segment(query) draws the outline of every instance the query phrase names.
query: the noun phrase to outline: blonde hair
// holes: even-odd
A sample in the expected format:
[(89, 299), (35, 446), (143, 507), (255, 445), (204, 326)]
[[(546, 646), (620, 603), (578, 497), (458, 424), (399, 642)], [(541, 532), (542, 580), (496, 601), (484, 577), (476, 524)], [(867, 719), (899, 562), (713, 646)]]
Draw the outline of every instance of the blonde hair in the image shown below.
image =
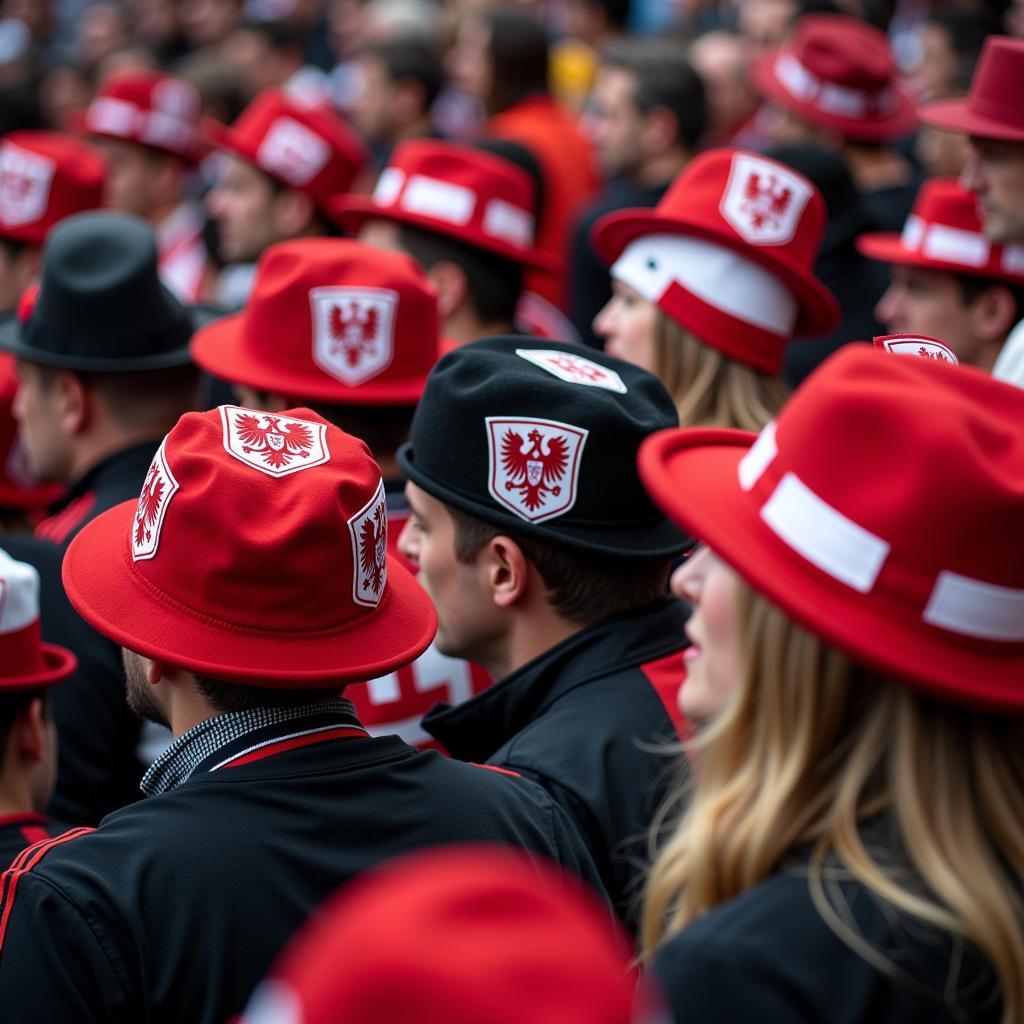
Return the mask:
[(706, 344), (657, 308), (654, 333), (655, 351), (655, 372), (671, 393), (676, 403), (681, 427), (710, 426), (736, 428), (758, 432), (779, 412), (787, 396), (785, 385), (778, 377), (740, 363)]
[[(743, 585), (739, 602), (743, 634), (748, 637), (743, 680), (729, 705), (697, 742), (696, 779), (684, 817), (655, 862), (645, 892), (641, 936), (646, 956), (663, 937), (676, 933), (701, 914), (760, 883), (776, 871), (784, 857), (802, 847), (812, 847), (808, 884), (817, 910), (848, 947), (880, 969), (897, 975), (897, 966), (858, 934), (834, 880), (837, 860), (843, 876), (859, 882), (886, 903), (959, 941), (972, 943), (993, 969), (1001, 991), (1004, 1024), (1024, 1020), (1024, 906), (1019, 885), (1024, 874), (1024, 718), (1002, 718), (939, 701), (874, 675), (787, 618), (781, 610)], [(879, 860), (863, 835), (871, 820), (895, 824), (900, 847)]]

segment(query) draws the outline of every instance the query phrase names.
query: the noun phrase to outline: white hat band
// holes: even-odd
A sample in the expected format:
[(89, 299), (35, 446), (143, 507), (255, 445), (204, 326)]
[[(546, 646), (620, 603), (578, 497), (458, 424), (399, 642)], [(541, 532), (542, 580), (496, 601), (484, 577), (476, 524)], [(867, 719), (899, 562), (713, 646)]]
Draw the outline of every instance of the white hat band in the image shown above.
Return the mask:
[(824, 112), (837, 116), (851, 118), (862, 118), (871, 113), (886, 113), (896, 108), (898, 100), (892, 89), (887, 88), (874, 94), (849, 88), (825, 81), (811, 71), (791, 53), (780, 53), (774, 65), (775, 74), (779, 82), (797, 99), (815, 106)]

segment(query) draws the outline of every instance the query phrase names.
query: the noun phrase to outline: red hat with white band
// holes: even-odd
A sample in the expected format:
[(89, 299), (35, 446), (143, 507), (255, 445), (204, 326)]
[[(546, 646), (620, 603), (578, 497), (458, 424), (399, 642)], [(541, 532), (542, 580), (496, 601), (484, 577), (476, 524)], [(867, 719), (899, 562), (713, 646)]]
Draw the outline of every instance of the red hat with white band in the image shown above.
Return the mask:
[(82, 211), (97, 209), (103, 205), (106, 167), (101, 155), (86, 143), (68, 134), (44, 131), (17, 131), (5, 135), (0, 143), (0, 237), (41, 246), (51, 227), (66, 217)]
[(427, 140), (413, 140), (398, 144), (371, 197), (350, 195), (338, 198), (331, 206), (332, 215), (341, 226), (356, 233), (367, 219), (382, 218), (438, 233), (537, 269), (563, 271), (564, 261), (535, 247), (535, 186), (526, 171), (499, 157), (461, 145)]
[(40, 581), (38, 572), (32, 565), (15, 560), (5, 551), (0, 548), (0, 694), (51, 686), (71, 676), (76, 668), (76, 658), (71, 652), (60, 646), (42, 642), (40, 629), (39, 608)]
[(815, 186), (799, 173), (771, 159), (743, 150), (723, 148), (704, 152), (686, 166), (654, 209), (626, 209), (603, 216), (595, 225), (591, 238), (600, 256), (611, 265), (611, 275), (631, 287), (704, 342), (740, 362), (773, 373), (779, 370), (786, 346), (793, 335), (823, 335), (837, 327), (840, 317), (836, 300), (812, 272), (825, 224), (825, 203)]
[(1024, 711), (1024, 476), (1024, 391), (972, 368), (931, 359), (892, 358), (872, 348), (855, 345), (839, 350), (797, 390), (780, 415), (757, 436), (743, 432), (706, 429), (662, 432), (643, 443), (639, 458), (641, 477), (654, 498), (678, 523), (713, 548), (757, 589), (805, 627), (863, 663), (946, 699), (994, 709)]
[(854, 18), (831, 13), (802, 16), (787, 41), (777, 50), (763, 56), (753, 69), (753, 83), (762, 96), (812, 123), (835, 130), (851, 140), (878, 142), (906, 137), (914, 131), (918, 120), (913, 103), (897, 86), (897, 70), (888, 39), (882, 31)]
[(1011, 244), (1001, 245), (990, 241), (984, 233), (979, 215), (977, 197), (952, 178), (927, 179), (921, 186), (912, 211), (906, 221), (901, 236), (894, 233), (869, 233), (860, 235), (856, 241), (858, 250), (870, 258), (890, 264), (915, 266), (951, 272), (1001, 279), (1013, 284), (1024, 285), (1024, 245)]
[(404, 254), (383, 252), (353, 240), (314, 238), (280, 242), (268, 248), (259, 261), (252, 293), (243, 312), (214, 321), (196, 334), (191, 342), (193, 360), (203, 369), (227, 380), (300, 399), (349, 405), (395, 405), (416, 403), (440, 354), (440, 325), (436, 292), (414, 260)]
[(84, 113), (78, 111), (68, 119), (70, 128), (88, 136), (126, 141), (178, 156), (189, 162), (199, 162), (205, 151), (200, 132), (201, 100), (198, 92), (188, 81), (160, 72), (146, 70), (119, 71), (106, 79)]
[(212, 145), (239, 155), (285, 186), (305, 194), (326, 214), (331, 197), (347, 191), (368, 162), (368, 152), (355, 132), (327, 106), (303, 104), (281, 90), (270, 88), (260, 92), (230, 127), (208, 118), (203, 127)]
[(432, 603), (410, 573), (387, 553), (387, 515), (381, 472), (364, 444), (303, 407), (278, 413), (223, 406), (204, 413), (185, 413), (163, 441), (148, 470), (139, 500), (121, 503), (94, 519), (74, 538), (63, 561), (63, 582), (69, 599), (86, 621), (101, 633), (130, 650), (206, 676), (259, 687), (332, 687), (383, 675), (413, 661), (432, 641), (438, 624)]

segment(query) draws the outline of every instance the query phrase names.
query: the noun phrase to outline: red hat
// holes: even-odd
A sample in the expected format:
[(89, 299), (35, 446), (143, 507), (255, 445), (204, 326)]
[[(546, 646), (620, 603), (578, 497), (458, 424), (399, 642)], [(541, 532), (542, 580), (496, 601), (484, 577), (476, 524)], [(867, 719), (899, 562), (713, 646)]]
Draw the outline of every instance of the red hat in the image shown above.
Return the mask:
[(223, 405), (207, 412), (184, 414), (164, 440), (149, 469), (139, 501), (124, 502), (91, 521), (72, 541), (63, 563), (64, 588), (76, 609), (97, 630), (128, 649), (210, 677), (258, 686), (331, 687), (382, 675), (410, 662), (427, 648), (436, 631), (436, 615), (429, 599), (408, 571), (386, 554), (387, 520), (382, 474), (365, 445), (305, 408), (274, 414)]
[(796, 392), (779, 416), (757, 437), (746, 432), (702, 429), (662, 432), (643, 443), (639, 458), (641, 476), (655, 500), (691, 533), (702, 538), (756, 588), (808, 629), (858, 660), (944, 698), (985, 707), (1024, 711), (1024, 549), (1020, 524), (1024, 515), (1024, 391), (976, 370), (936, 360), (894, 358), (855, 344), (830, 357)]
[(894, 334), (873, 337), (873, 346), (891, 354), (943, 361), (954, 364), (960, 363), (955, 354), (945, 342), (926, 335), (904, 334)]
[(208, 118), (205, 123), (206, 134), (213, 145), (239, 155), (263, 172), (288, 187), (305, 194), (325, 213), (331, 197), (347, 191), (368, 162), (368, 154), (362, 141), (344, 121), (325, 105), (305, 105), (278, 89), (268, 88), (259, 93), (230, 127)]
[(927, 179), (921, 186), (912, 211), (906, 221), (901, 236), (894, 233), (869, 233), (860, 235), (856, 241), (858, 250), (870, 258), (891, 264), (916, 266), (951, 272), (997, 278), (1019, 285), (1024, 284), (1024, 246), (1014, 244), (1002, 245), (991, 242), (984, 234), (978, 211), (978, 198), (952, 178)]
[(0, 236), (40, 246), (50, 228), (59, 221), (72, 214), (101, 207), (104, 199), (105, 164), (100, 154), (81, 140), (67, 134), (43, 131), (18, 131), (7, 134), (0, 142)]
[(345, 404), (413, 404), (419, 400), (429, 373), (440, 354), (440, 332), (436, 293), (415, 261), (403, 254), (382, 252), (352, 240), (314, 238), (282, 242), (269, 247), (259, 261), (253, 290), (243, 312), (213, 322), (192, 337), (192, 357), (203, 369), (224, 379), (306, 400)]
[(836, 130), (849, 139), (877, 143), (910, 135), (917, 126), (917, 115), (911, 100), (896, 87), (897, 72), (888, 39), (882, 31), (852, 17), (830, 14), (802, 16), (784, 45), (760, 58), (753, 70), (753, 84), (763, 96), (815, 124)]
[(824, 201), (815, 186), (801, 174), (773, 160), (747, 151), (720, 147), (699, 155), (682, 170), (655, 209), (626, 209), (603, 216), (593, 227), (592, 241), (602, 259), (612, 265), (612, 276), (626, 283), (698, 337), (736, 360), (776, 373), (791, 335), (826, 335), (838, 325), (840, 316), (836, 300), (811, 271), (818, 253), (826, 216)]
[(397, 145), (371, 196), (340, 196), (331, 206), (331, 212), (340, 225), (356, 233), (368, 218), (382, 218), (435, 232), (535, 268), (556, 271), (564, 270), (564, 261), (535, 247), (535, 186), (527, 172), (500, 157), (458, 144), (425, 140), (412, 140)]
[(40, 581), (38, 572), (32, 565), (15, 560), (5, 551), (0, 548), (0, 694), (53, 685), (71, 676), (77, 665), (75, 656), (68, 649), (41, 641), (39, 614), (39, 599)]
[(205, 152), (200, 133), (201, 100), (198, 91), (186, 80), (160, 72), (145, 70), (118, 71), (106, 79), (84, 113), (76, 112), (69, 120), (69, 127), (91, 136), (132, 142), (181, 157), (190, 162), (198, 162)]
[(1024, 39), (1001, 36), (988, 36), (973, 74), (967, 98), (926, 104), (921, 111), (921, 119), (927, 123), (946, 130), (983, 138), (1024, 143), (1024, 111), (1020, 99), (1024, 92)]
[(635, 981), (628, 970), (629, 947), (595, 897), (576, 880), (552, 866), (505, 848), (476, 846), (420, 852), (365, 875), (333, 897), (290, 944), (269, 979), (258, 988), (240, 1024), (475, 1024), (629, 1024)]

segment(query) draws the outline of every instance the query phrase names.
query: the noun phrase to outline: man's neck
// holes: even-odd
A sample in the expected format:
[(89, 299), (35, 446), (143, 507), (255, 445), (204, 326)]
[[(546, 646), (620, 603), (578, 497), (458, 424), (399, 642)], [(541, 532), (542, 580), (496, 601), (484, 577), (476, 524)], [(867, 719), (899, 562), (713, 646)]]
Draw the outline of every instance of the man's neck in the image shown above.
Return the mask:
[(897, 151), (884, 147), (877, 148), (854, 146), (845, 146), (843, 154), (858, 189), (862, 192), (870, 192), (908, 184), (912, 180), (913, 172), (909, 163)]
[(672, 149), (645, 162), (634, 176), (634, 180), (643, 187), (652, 188), (669, 183), (674, 179), (685, 166), (691, 156), (683, 149)]
[(102, 462), (113, 455), (149, 441), (156, 442), (162, 434), (150, 432), (141, 432), (132, 435), (102, 436), (94, 438), (81, 438), (72, 457), (67, 483), (73, 483), (79, 480)]
[(28, 814), (42, 809), (36, 806), (33, 797), (33, 787), (24, 772), (16, 771), (9, 764), (0, 780), (0, 816), (5, 816), (17, 814)]
[(467, 310), (460, 310), (445, 319), (442, 329), (445, 338), (457, 347), (485, 337), (518, 333), (514, 323), (503, 321), (485, 322)]
[(515, 621), (503, 644), (479, 662), (495, 680), (503, 679), (578, 632), (585, 627), (567, 621), (549, 609), (544, 614), (533, 616), (523, 616)]

